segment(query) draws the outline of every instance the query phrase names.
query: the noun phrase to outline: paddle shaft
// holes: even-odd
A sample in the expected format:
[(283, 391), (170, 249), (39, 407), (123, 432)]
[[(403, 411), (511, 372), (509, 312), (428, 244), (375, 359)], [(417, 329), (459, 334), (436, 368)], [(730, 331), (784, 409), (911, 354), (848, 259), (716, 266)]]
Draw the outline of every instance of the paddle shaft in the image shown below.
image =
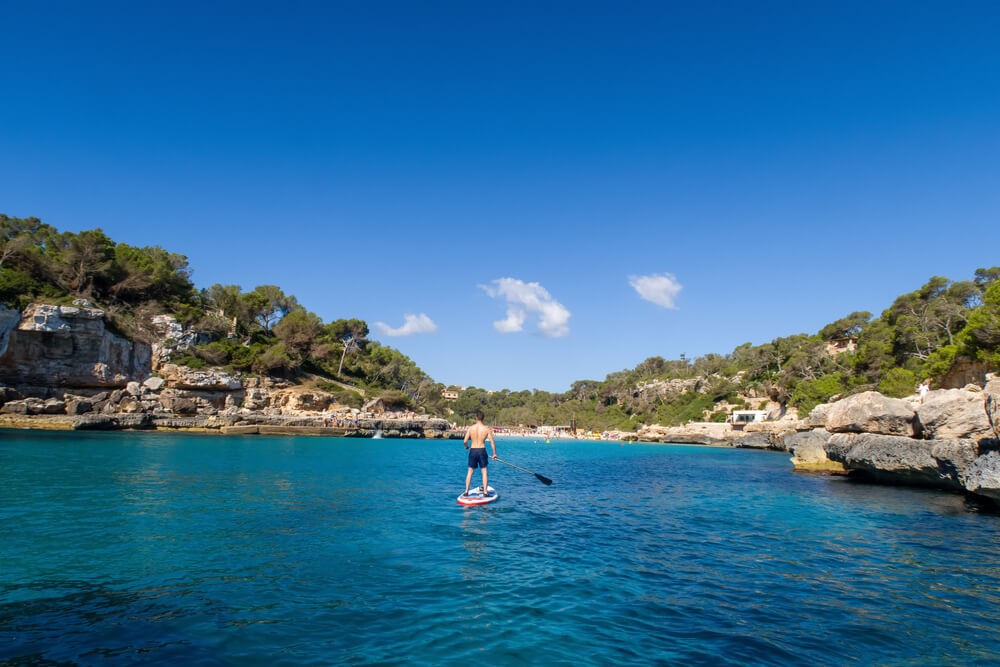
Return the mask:
[(495, 460), (522, 471), (533, 475), (542, 482), (547, 485), (552, 485), (552, 480), (546, 477), (511, 463), (505, 461), (497, 457)]

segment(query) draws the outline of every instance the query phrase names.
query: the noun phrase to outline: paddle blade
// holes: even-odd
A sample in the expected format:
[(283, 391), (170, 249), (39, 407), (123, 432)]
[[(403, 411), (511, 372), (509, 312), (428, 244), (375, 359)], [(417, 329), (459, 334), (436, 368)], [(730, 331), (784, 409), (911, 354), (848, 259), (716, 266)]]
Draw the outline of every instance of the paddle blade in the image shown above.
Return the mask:
[(552, 480), (542, 475), (535, 473), (535, 477), (544, 484), (548, 486), (552, 484)]

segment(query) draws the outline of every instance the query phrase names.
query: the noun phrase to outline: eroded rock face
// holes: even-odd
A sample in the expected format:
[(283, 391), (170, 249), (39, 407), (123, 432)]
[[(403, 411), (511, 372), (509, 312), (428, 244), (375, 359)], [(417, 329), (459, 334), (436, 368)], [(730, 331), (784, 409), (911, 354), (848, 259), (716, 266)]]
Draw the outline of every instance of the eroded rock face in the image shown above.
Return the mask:
[(152, 362), (154, 370), (171, 361), (171, 356), (188, 351), (201, 342), (207, 342), (202, 335), (182, 325), (177, 319), (170, 315), (162, 314), (152, 317), (151, 322), (152, 329), (158, 340), (152, 344)]
[(107, 330), (103, 311), (94, 308), (32, 304), (22, 314), (16, 328), (9, 330), (6, 348), (0, 358), (0, 381), (13, 386), (76, 387), (80, 388), (121, 387), (131, 380), (143, 380), (151, 373), (151, 354), (149, 345), (130, 341)]
[(796, 471), (815, 472), (846, 472), (843, 464), (829, 459), (825, 450), (825, 446), (831, 434), (825, 430), (817, 428), (810, 431), (799, 432), (785, 437), (785, 445), (793, 454), (791, 461)]
[(853, 395), (832, 404), (826, 415), (825, 428), (832, 433), (860, 433), (895, 436), (912, 437), (917, 433), (915, 429), (916, 414), (912, 406), (905, 401), (887, 397), (877, 392), (871, 391)]
[(828, 457), (843, 464), (845, 468), (861, 473), (872, 479), (889, 483), (930, 486), (955, 490), (965, 490), (965, 481), (970, 467), (978, 456), (978, 446), (975, 440), (920, 440), (906, 437), (863, 433), (836, 433), (831, 436), (825, 447)]
[(994, 439), (988, 449), (980, 454), (970, 465), (966, 471), (964, 479), (966, 491), (990, 498), (1000, 503), (1000, 441)]
[(5, 353), (9, 342), (11, 332), (16, 328), (20, 321), (21, 317), (19, 312), (0, 304), (0, 357)]
[(951, 439), (970, 438), (977, 439), (989, 437), (992, 433), (984, 404), (986, 396), (978, 387), (976, 391), (957, 389), (938, 390), (929, 392), (922, 403), (917, 408), (916, 413), (924, 437), (935, 439)]

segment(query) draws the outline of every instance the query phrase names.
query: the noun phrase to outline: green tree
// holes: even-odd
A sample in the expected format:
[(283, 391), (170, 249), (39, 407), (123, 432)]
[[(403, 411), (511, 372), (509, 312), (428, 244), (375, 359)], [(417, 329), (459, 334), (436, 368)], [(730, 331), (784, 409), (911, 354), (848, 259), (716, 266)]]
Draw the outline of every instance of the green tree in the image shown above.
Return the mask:
[(911, 395), (915, 392), (918, 381), (916, 375), (908, 369), (896, 367), (889, 370), (886, 374), (884, 379), (878, 384), (878, 391), (887, 396), (899, 398)]
[(803, 381), (798, 384), (791, 396), (789, 403), (799, 409), (800, 414), (804, 415), (811, 411), (815, 406), (826, 402), (831, 398), (844, 390), (839, 374), (830, 374), (813, 379)]
[(47, 255), (51, 258), (50, 274), (54, 282), (71, 294), (92, 298), (103, 291), (110, 281), (110, 274), (114, 264), (114, 244), (99, 228), (74, 234), (69, 232), (59, 234), (52, 234), (46, 242)]
[(827, 341), (837, 338), (855, 337), (860, 335), (872, 318), (872, 314), (866, 311), (856, 311), (847, 316), (827, 325), (820, 330), (818, 334), (822, 340)]
[(284, 345), (287, 350), (294, 352), (297, 358), (304, 359), (308, 357), (317, 339), (322, 332), (322, 321), (318, 316), (305, 310), (296, 310), (287, 314), (274, 327), (273, 332), (276, 338)]
[(294, 296), (286, 295), (279, 287), (272, 285), (261, 285), (254, 288), (252, 292), (242, 295), (242, 299), (250, 315), (256, 323), (266, 334), (270, 334), (273, 326), (290, 313), (301, 308)]

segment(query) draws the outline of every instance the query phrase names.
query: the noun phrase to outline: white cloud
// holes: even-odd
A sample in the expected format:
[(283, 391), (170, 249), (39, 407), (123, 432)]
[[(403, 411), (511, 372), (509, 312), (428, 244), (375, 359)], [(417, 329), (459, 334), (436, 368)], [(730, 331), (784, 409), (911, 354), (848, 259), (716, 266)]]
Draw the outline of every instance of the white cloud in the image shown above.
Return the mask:
[(641, 298), (668, 309), (676, 309), (676, 299), (681, 290), (682, 286), (672, 274), (666, 273), (662, 274), (653, 274), (645, 276), (633, 276), (629, 278), (630, 285), (634, 288)]
[(425, 333), (434, 333), (437, 329), (437, 325), (425, 314), (415, 315), (407, 313), (404, 317), (404, 324), (400, 327), (394, 328), (382, 322), (376, 322), (375, 326), (385, 335), (393, 337), (400, 336), (406, 336)]
[(537, 326), (542, 335), (549, 337), (562, 337), (569, 333), (568, 323), (571, 313), (550, 295), (547, 290), (537, 283), (528, 283), (512, 278), (503, 278), (492, 281), (491, 285), (480, 285), (481, 289), (494, 298), (504, 298), (507, 303), (507, 315), (505, 319), (494, 322), (495, 329), (502, 333), (522, 332), (529, 315), (537, 316)]

